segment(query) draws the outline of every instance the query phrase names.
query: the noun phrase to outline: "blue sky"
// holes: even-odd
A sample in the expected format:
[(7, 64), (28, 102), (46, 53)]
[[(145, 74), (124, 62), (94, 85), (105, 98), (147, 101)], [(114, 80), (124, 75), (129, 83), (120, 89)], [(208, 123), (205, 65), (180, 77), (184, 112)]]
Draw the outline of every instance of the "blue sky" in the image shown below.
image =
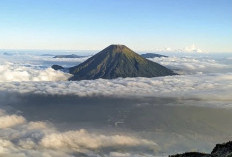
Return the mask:
[(212, 52), (232, 52), (232, 0), (0, 0), (0, 49), (51, 49), (82, 50), (99, 50), (111, 44), (124, 44), (133, 49), (147, 51), (163, 50), (170, 47), (172, 50), (181, 49), (188, 49), (190, 45), (194, 44), (203, 51)]

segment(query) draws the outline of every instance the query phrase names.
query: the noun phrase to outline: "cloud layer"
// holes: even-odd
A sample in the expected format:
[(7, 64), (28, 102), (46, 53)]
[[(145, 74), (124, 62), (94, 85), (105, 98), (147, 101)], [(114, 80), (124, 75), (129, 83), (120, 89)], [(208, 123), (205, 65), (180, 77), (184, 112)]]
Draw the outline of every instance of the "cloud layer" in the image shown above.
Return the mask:
[[(206, 137), (200, 134), (193, 137), (192, 132), (198, 127), (204, 134), (204, 131), (218, 136), (217, 129), (221, 131), (221, 119), (231, 124), (227, 117), (231, 114), (228, 113), (223, 116), (221, 111), (229, 110), (232, 106), (232, 75), (230, 65), (220, 63), (215, 60), (206, 58), (175, 57), (161, 58), (156, 58), (150, 59), (177, 71), (184, 75), (152, 78), (121, 78), (110, 80), (99, 79), (97, 80), (87, 80), (72, 82), (66, 81), (70, 75), (46, 67), (56, 61), (52, 59), (41, 59), (40, 57), (27, 60), (23, 64), (22, 60), (8, 62), (2, 61), (0, 67), (0, 108), (11, 111), (12, 107), (18, 112), (14, 113), (9, 113), (0, 109), (0, 156), (39, 157), (51, 157), (55, 156), (59, 157), (90, 156), (123, 157), (121, 156), (134, 157), (153, 156), (163, 144), (167, 147), (166, 151), (175, 150), (178, 148), (175, 140), (179, 138), (184, 142), (188, 139)], [(77, 119), (84, 123), (82, 118), (86, 118), (96, 125), (93, 131), (80, 126), (76, 129), (59, 131), (55, 126), (55, 121), (46, 122), (42, 119), (30, 120), (37, 116), (49, 120), (52, 116), (57, 116), (57, 111), (61, 117), (56, 117), (59, 122), (63, 118), (63, 122), (73, 124), (71, 121), (74, 116), (77, 123)], [(143, 129), (141, 133), (130, 135), (131, 129), (126, 134), (122, 132), (117, 132), (97, 131), (97, 125), (106, 122), (118, 127), (126, 125), (127, 128)], [(119, 99), (125, 98), (126, 101), (119, 102), (116, 106), (111, 101)], [(149, 136), (138, 136), (142, 134), (151, 134), (151, 138), (156, 133), (156, 139), (146, 138)], [(176, 109), (177, 105), (191, 106), (190, 109), (180, 107)], [(43, 106), (43, 104), (48, 105), (55, 105), (56, 110), (52, 107)], [(190, 131), (190, 135), (182, 134), (186, 130)], [(32, 107), (37, 107), (35, 116), (32, 112), (34, 108)], [(59, 60), (60, 63), (66, 64), (67, 60)], [(94, 99), (97, 98), (104, 98), (105, 102)], [(113, 109), (114, 111), (111, 116), (106, 115)], [(145, 129), (152, 130), (153, 134), (145, 131)], [(229, 126), (223, 132), (232, 130)], [(167, 136), (173, 140), (165, 141)], [(194, 112), (196, 106), (201, 106)], [(169, 133), (170, 130), (178, 130), (174, 132)], [(108, 109), (105, 105), (112, 105)], [(165, 125), (172, 128), (165, 129)], [(162, 104), (158, 107), (153, 104)], [(129, 98), (134, 101), (129, 103)], [(80, 98), (86, 98), (81, 102)], [(189, 144), (188, 148), (194, 146)], [(71, 64), (76, 64), (74, 60)], [(46, 66), (41, 65), (46, 62)], [(140, 102), (135, 100), (145, 100)], [(75, 107), (71, 105), (81, 105)], [(211, 111), (205, 107), (210, 107)], [(107, 112), (105, 115), (101, 112)], [(173, 120), (171, 124), (167, 123)], [(122, 109), (117, 106), (121, 105)], [(163, 103), (158, 99), (162, 99)], [(140, 127), (137, 123), (140, 122)]]
[(71, 75), (64, 73), (60, 71), (56, 71), (51, 68), (49, 68), (41, 69), (43, 68), (37, 69), (34, 67), (27, 66), (23, 65), (15, 64), (7, 62), (6, 64), (0, 65), (0, 82), (9, 82), (14, 81), (18, 82), (25, 81), (54, 81), (67, 80)]
[[(39, 56), (39, 57), (34, 56), (28, 58), (24, 61), (15, 60), (11, 62), (3, 61), (0, 65), (0, 82), (4, 82), (17, 81), (17, 82), (24, 81), (54, 81), (67, 80), (71, 75), (64, 73), (60, 71), (56, 71), (48, 67), (54, 64), (59, 64), (67, 67), (71, 66), (76, 65), (84, 61), (87, 58), (82, 58), (77, 61), (74, 59), (65, 59), (47, 58)], [(211, 58), (181, 57), (173, 57), (149, 58), (151, 60), (167, 67), (175, 71), (180, 74), (196, 74), (215, 73), (219, 73), (232, 72), (232, 65), (222, 63), (215, 60)]]
[(232, 76), (231, 72), (226, 74), (212, 74), (208, 75), (204, 74), (193, 75), (171, 76), (166, 77), (146, 78), (121, 78), (110, 80), (99, 79), (97, 80), (91, 80), (75, 81), (71, 82), (67, 81), (51, 82), (8, 82), (0, 83), (0, 91), (4, 93), (5, 92), (28, 93), (51, 95), (66, 95), (89, 96), (105, 96), (128, 97), (165, 97), (194, 98), (207, 99), (211, 101), (215, 100), (228, 101), (232, 101), (232, 86), (231, 82), (232, 80)]
[(149, 60), (156, 62), (162, 65), (172, 69), (176, 71), (180, 74), (193, 74), (212, 73), (219, 73), (232, 72), (232, 66), (227, 64), (220, 63), (217, 61), (213, 59), (209, 58), (202, 58), (184, 57), (177, 57), (173, 56), (175, 57), (165, 57), (157, 58), (159, 57), (153, 58), (149, 58)]
[(7, 114), (1, 110), (0, 122), (0, 156), (11, 157), (9, 156), (36, 157), (50, 157), (55, 156), (59, 157), (79, 156), (76, 154), (83, 154), (97, 156), (102, 151), (100, 150), (106, 148), (110, 151), (114, 150), (114, 151), (121, 147), (130, 149), (131, 148), (142, 147), (149, 150), (154, 150), (157, 146), (157, 144), (151, 141), (132, 136), (113, 134), (115, 135), (106, 135), (95, 133), (91, 133), (83, 129), (64, 132), (60, 132), (55, 129), (52, 125), (44, 122), (33, 122), (27, 121), (21, 116), (15, 115), (11, 115)]

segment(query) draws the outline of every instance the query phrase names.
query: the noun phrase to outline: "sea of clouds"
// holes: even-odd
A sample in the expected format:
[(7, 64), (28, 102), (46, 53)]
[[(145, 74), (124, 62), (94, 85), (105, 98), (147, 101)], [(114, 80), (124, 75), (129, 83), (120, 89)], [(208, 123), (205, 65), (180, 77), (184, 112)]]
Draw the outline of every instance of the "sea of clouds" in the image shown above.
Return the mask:
[[(27, 55), (25, 56), (18, 56), (15, 58), (7, 56), (8, 58), (1, 57), (2, 60), (0, 64), (0, 91), (5, 92), (34, 93), (37, 94), (64, 95), (91, 96), (101, 96), (134, 97), (140, 96), (149, 97), (162, 97), (195, 98), (215, 100), (231, 101), (232, 93), (232, 64), (228, 64), (228, 58), (219, 60), (207, 57), (178, 57), (174, 56), (172, 57), (150, 58), (150, 60), (157, 62), (172, 69), (181, 75), (163, 77), (149, 78), (144, 78), (140, 77), (136, 78), (121, 78), (110, 80), (99, 79), (95, 80), (71, 81), (73, 82), (67, 81), (71, 74), (53, 70), (50, 66), (58, 61), (65, 67), (67, 60), (74, 65), (79, 64), (88, 58), (66, 59), (59, 59), (47, 56), (39, 56)], [(8, 62), (9, 59), (12, 62)], [(230, 103), (226, 105), (231, 105)]]
[(226, 102), (225, 106), (215, 103), (213, 107), (217, 106), (220, 107), (232, 107), (232, 83), (232, 73), (228, 73), (224, 74), (211, 74), (185, 75), (151, 78), (122, 78), (110, 80), (99, 79), (97, 80), (85, 80), (76, 82), (74, 81), (45, 82), (8, 82), (0, 83), (0, 92), (16, 93), (15, 92), (26, 94), (31, 93), (37, 94), (52, 95), (74, 95), (83, 97), (92, 96), (103, 96), (126, 97), (164, 97), (162, 98), (176, 97), (185, 99), (196, 98), (203, 100), (216, 101), (221, 101)]
[(128, 156), (132, 154), (126, 153), (127, 154), (116, 152), (117, 149), (123, 148), (124, 150), (129, 149), (142, 147), (150, 150), (154, 150), (158, 145), (152, 141), (147, 140), (136, 137), (123, 135), (106, 135), (95, 133), (88, 132), (88, 131), (83, 129), (79, 130), (72, 130), (64, 132), (60, 132), (53, 127), (53, 125), (46, 122), (38, 121), (28, 121), (22, 116), (14, 114), (10, 115), (5, 112), (4, 110), (0, 110), (0, 156), (11, 157), (15, 156), (20, 157), (65, 157), (84, 156), (84, 154), (91, 156), (97, 156), (99, 150), (103, 149), (107, 149), (114, 148), (115, 152), (109, 152), (107, 156)]
[[(18, 55), (14, 56), (7, 56), (1, 55), (0, 62), (0, 152), (0, 156), (6, 156), (33, 157), (42, 156), (46, 157), (53, 156), (71, 157), (76, 156), (95, 156), (124, 157), (135, 156), (139, 157), (144, 156), (154, 156), (155, 152), (160, 151), (159, 143), (152, 139), (142, 137), (137, 134), (124, 133), (124, 131), (111, 133), (89, 130), (85, 128), (81, 129), (72, 129), (64, 131), (59, 130), (49, 119), (35, 121), (27, 118), (21, 110), (13, 110), (11, 104), (15, 104), (26, 103), (28, 98), (40, 96), (47, 96), (49, 101), (51, 96), (70, 96), (74, 98), (82, 97), (87, 98), (101, 97), (103, 99), (108, 97), (117, 99), (124, 98), (136, 99), (141, 98), (158, 98), (175, 100), (176, 103), (167, 103), (164, 105), (179, 106), (177, 105), (217, 108), (224, 109), (231, 109), (232, 105), (232, 64), (228, 64), (231, 58), (222, 59), (218, 59), (207, 57), (202, 58), (194, 57), (179, 57), (175, 56), (158, 58), (150, 58), (150, 60), (157, 62), (174, 70), (181, 75), (163, 77), (149, 78), (121, 78), (110, 80), (99, 79), (95, 80), (71, 81), (67, 81), (71, 75), (60, 71), (55, 71), (49, 67), (53, 64), (58, 64), (67, 67), (79, 64), (88, 58), (76, 59), (56, 59), (48, 56), (30, 55)], [(33, 99), (28, 105), (36, 100)], [(41, 111), (38, 116), (43, 112), (48, 111)], [(186, 103), (177, 103), (182, 101)]]
[(229, 58), (224, 58), (221, 60), (218, 59), (218, 60), (208, 57), (194, 57), (190, 56), (186, 57), (178, 57), (175, 56), (171, 57), (163, 57), (157, 58), (159, 57), (153, 58), (149, 58), (149, 60), (159, 63), (162, 65), (163, 65), (172, 69), (178, 73), (183, 75), (184, 74), (196, 74), (215, 73), (220, 73), (231, 72), (232, 64), (231, 66), (232, 63), (229, 64), (225, 61), (229, 61)]

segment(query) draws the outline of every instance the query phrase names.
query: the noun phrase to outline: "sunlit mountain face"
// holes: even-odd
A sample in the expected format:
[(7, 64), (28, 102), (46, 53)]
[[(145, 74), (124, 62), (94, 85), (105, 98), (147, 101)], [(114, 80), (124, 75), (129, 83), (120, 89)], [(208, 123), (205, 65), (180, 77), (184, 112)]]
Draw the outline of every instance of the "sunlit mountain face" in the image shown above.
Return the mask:
[(210, 152), (215, 144), (231, 140), (232, 124), (232, 55), (213, 55), (205, 54), (193, 55), (181, 53), (164, 57), (149, 58), (149, 60), (156, 62), (172, 70), (180, 75), (147, 78), (143, 77), (129, 78), (103, 79), (75, 81), (67, 81), (72, 75), (66, 72), (53, 70), (50, 65), (57, 64), (67, 68), (78, 65), (90, 57), (76, 58), (54, 58), (55, 52), (51, 55), (47, 52), (33, 53), (17, 53), (9, 51), (0, 51), (0, 156), (45, 157), (49, 156), (64, 157), (98, 157), (102, 156), (109, 157), (144, 157), (165, 156), (182, 152), (191, 151)]

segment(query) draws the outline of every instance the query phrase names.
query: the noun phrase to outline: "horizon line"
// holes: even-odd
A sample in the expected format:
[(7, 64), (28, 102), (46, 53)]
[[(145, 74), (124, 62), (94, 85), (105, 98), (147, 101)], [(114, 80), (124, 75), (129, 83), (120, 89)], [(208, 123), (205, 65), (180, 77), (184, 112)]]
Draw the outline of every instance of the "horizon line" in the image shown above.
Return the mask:
[[(35, 49), (37, 48), (33, 49), (26, 49), (20, 48), (18, 49), (14, 48), (10, 49), (6, 48), (0, 48), (0, 51), (5, 51), (3, 50), (12, 51), (74, 51), (72, 52), (77, 51), (95, 51), (97, 52), (102, 50), (105, 48), (92, 50), (90, 49)], [(232, 53), (232, 51), (220, 52), (213, 51), (205, 52), (187, 52), (182, 50), (178, 51), (179, 50), (167, 51), (151, 50), (133, 50), (136, 52), (150, 52), (167, 53), (178, 53), (195, 54), (202, 54), (219, 53)]]

